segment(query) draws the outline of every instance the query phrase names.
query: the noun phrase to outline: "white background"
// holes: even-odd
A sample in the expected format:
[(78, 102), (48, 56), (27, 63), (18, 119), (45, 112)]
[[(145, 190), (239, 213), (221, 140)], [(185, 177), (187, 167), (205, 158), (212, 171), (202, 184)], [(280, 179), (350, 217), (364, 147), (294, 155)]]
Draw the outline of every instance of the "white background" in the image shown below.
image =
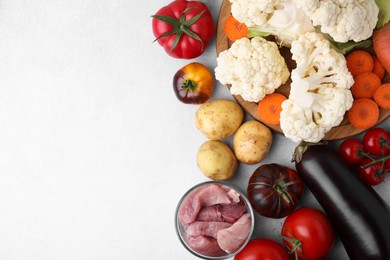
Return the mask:
[[(195, 259), (179, 242), (174, 229), (174, 212), (181, 195), (192, 186), (208, 179), (201, 174), (195, 163), (196, 150), (207, 139), (194, 128), (193, 119), (197, 106), (181, 104), (176, 98), (172, 89), (172, 78), (175, 72), (190, 61), (170, 58), (154, 40), (151, 28), (151, 15), (171, 1), (95, 0), (0, 0), (0, 260), (146, 260)], [(275, 133), (274, 140), (269, 156), (262, 163), (276, 162), (288, 166), (295, 144)], [(257, 217), (255, 236), (278, 238), (282, 221)], [(230, 182), (245, 190), (248, 177), (260, 165), (248, 166), (240, 164), (237, 174)], [(195, 60), (203, 63), (213, 70), (216, 65), (215, 40), (205, 53)], [(232, 98), (226, 87), (216, 82), (213, 98)], [(342, 246), (338, 242), (329, 259), (346, 259)], [(211, 0), (207, 2), (216, 22), (221, 0)], [(305, 192), (302, 204), (318, 207), (309, 192)], [(389, 194), (389, 182), (376, 189), (388, 200)]]

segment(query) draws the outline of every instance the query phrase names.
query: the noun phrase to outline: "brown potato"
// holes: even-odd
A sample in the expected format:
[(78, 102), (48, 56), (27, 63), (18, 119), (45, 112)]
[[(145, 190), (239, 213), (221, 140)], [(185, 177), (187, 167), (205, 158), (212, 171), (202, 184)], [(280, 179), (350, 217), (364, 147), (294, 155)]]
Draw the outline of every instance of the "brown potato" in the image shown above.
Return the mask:
[(212, 140), (222, 140), (226, 138), (235, 133), (241, 124), (244, 117), (244, 113), (242, 109), (235, 101), (224, 99), (215, 99), (207, 102), (200, 106), (197, 111), (195, 117), (195, 125), (198, 130), (208, 138)]
[(233, 177), (236, 171), (237, 165), (237, 160), (233, 152), (228, 145), (221, 141), (217, 140), (209, 140), (201, 145), (197, 153), (197, 159), (196, 157), (197, 164), (202, 173), (207, 177), (213, 180), (225, 180), (229, 179)]
[(272, 132), (268, 127), (257, 121), (252, 120), (244, 123), (240, 127), (235, 134), (233, 140), (233, 149), (235, 153), (237, 159), (241, 162), (248, 164), (255, 164), (261, 161), (265, 158), (268, 153), (272, 143)]

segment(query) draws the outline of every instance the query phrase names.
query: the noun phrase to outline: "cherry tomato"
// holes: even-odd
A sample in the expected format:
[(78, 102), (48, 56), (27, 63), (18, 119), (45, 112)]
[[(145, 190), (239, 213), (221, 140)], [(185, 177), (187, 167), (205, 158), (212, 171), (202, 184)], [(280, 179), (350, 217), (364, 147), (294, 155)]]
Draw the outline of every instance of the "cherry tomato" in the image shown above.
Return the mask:
[(357, 139), (353, 138), (352, 138), (344, 140), (340, 145), (339, 148), (339, 153), (343, 160), (347, 163), (351, 165), (355, 165), (361, 163), (364, 157), (364, 150), (362, 142)]
[(389, 171), (390, 171), (390, 159), (387, 159), (385, 162), (385, 169)]
[(374, 161), (370, 158), (365, 158), (362, 162), (358, 168), (359, 175), (362, 180), (366, 183), (371, 186), (375, 186), (378, 185), (383, 182), (384, 179), (386, 174), (385, 175), (384, 169), (385, 171), (385, 167), (382, 168), (382, 166), (383, 162), (377, 162), (367, 167), (363, 167), (373, 162)]
[(206, 102), (211, 96), (213, 91), (214, 85), (214, 79), (213, 75), (207, 67), (200, 63), (194, 62), (186, 65), (175, 73), (173, 80), (173, 87), (177, 98), (182, 102), (188, 104), (201, 104)]
[(313, 208), (303, 207), (291, 213), (285, 220), (283, 224), (281, 233), (283, 241), (290, 251), (296, 247), (295, 253), (299, 259), (310, 260), (317, 260), (326, 256), (333, 247), (335, 239), (335, 234), (332, 226), (326, 215), (322, 211)]
[(152, 25), (153, 32), (158, 42), (170, 56), (177, 58), (190, 59), (200, 56), (204, 51), (213, 37), (215, 30), (214, 22), (211, 14), (207, 6), (203, 3), (199, 1), (176, 0), (163, 7), (153, 16)]
[(289, 168), (278, 164), (264, 164), (256, 169), (248, 181), (247, 196), (254, 210), (261, 215), (272, 218), (281, 218), (286, 216), (295, 209), (300, 199), (303, 192), (303, 183), (295, 170)]
[(363, 138), (363, 145), (366, 151), (373, 155), (380, 156), (385, 155), (389, 155), (390, 153), (390, 134), (385, 130), (381, 128), (373, 128), (369, 130), (368, 129)]
[(258, 238), (252, 240), (245, 246), (243, 250), (238, 253), (234, 258), (234, 260), (288, 260), (290, 259), (289, 255), (286, 250), (282, 245), (272, 239)]

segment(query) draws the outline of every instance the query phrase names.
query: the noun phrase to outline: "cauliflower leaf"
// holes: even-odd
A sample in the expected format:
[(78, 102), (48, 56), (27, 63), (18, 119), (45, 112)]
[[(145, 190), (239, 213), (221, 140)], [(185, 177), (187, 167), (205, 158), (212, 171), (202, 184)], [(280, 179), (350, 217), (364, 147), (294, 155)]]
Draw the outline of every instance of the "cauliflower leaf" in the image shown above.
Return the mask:
[(378, 20), (376, 26), (376, 28), (379, 28), (383, 26), (390, 21), (390, 1), (388, 0), (376, 0), (376, 3), (379, 8)]

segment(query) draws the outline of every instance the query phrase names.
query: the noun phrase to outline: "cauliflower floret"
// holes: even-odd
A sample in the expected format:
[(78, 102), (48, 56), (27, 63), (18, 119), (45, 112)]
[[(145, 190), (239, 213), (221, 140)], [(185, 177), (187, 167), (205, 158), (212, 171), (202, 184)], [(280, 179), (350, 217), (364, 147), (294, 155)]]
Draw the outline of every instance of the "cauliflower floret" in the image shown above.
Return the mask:
[(282, 103), (282, 107), (280, 123), (281, 128), (286, 137), (296, 142), (306, 141), (307, 142), (318, 142), (323, 139), (326, 133), (330, 131), (333, 127), (338, 126), (343, 120), (345, 112), (352, 106), (353, 98), (351, 92), (347, 89), (338, 89), (330, 86), (320, 88), (316, 94), (316, 102), (313, 103), (312, 107), (302, 107), (298, 100), (289, 99)]
[(234, 17), (239, 21), (246, 24), (249, 27), (256, 25), (261, 25), (265, 23), (270, 17), (274, 11), (275, 7), (281, 0), (230, 0), (231, 6), (231, 12)]
[(215, 77), (223, 84), (230, 84), (230, 91), (232, 95), (241, 95), (244, 100), (251, 102), (257, 102), (263, 98), (266, 94), (273, 93), (280, 85), (285, 83), (288, 79), (290, 74), (284, 59), (281, 55), (275, 42), (268, 41), (261, 37), (255, 37), (251, 39), (243, 38), (235, 41), (229, 49), (220, 53), (217, 59), (217, 66), (215, 69)]
[(279, 44), (285, 46), (290, 47), (291, 41), (297, 38), (301, 34), (315, 30), (308, 16), (304, 13), (302, 9), (297, 6), (293, 0), (229, 0), (232, 4), (231, 9), (232, 15), (239, 21), (246, 24), (249, 29), (248, 36), (261, 36), (265, 34), (271, 34), (275, 36)]
[(291, 49), (292, 57), (296, 62), (297, 66), (291, 73), (291, 79), (292, 79), (289, 99), (283, 102), (280, 123), (281, 128), (285, 136), (296, 142), (304, 141), (311, 142), (318, 142), (334, 127), (339, 125), (343, 119), (346, 111), (352, 106), (353, 98), (350, 89), (354, 82), (352, 76), (346, 66), (345, 57), (330, 47), (330, 43), (319, 34), (314, 32), (300, 36), (297, 40), (293, 41)]
[(314, 26), (320, 26), (321, 32), (329, 34), (336, 42), (346, 42), (350, 40), (357, 42), (367, 39), (371, 36), (376, 25), (378, 18), (379, 9), (374, 0), (294, 0), (299, 7), (303, 9), (307, 16), (311, 19)]

